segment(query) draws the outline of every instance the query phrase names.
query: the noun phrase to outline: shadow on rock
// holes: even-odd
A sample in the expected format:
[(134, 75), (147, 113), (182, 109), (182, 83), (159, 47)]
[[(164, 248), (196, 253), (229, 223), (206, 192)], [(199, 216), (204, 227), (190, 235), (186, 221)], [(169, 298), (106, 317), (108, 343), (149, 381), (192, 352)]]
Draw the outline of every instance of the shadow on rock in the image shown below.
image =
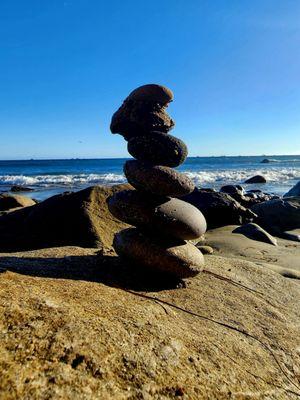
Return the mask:
[(0, 272), (10, 271), (21, 274), (45, 278), (60, 279), (81, 280), (93, 282), (98, 282), (113, 287), (131, 290), (142, 291), (158, 291), (185, 287), (184, 281), (175, 278), (169, 275), (150, 270), (140, 265), (135, 265), (127, 262), (116, 256), (100, 254), (88, 256), (67, 256), (58, 258), (54, 257), (43, 258), (39, 257), (27, 257), (5, 256), (0, 258)]

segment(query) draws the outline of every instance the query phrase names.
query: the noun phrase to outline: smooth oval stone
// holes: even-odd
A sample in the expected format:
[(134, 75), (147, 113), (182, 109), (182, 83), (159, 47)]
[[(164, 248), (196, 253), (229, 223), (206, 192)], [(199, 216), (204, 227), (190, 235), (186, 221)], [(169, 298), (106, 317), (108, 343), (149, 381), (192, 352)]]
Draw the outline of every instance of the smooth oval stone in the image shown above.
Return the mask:
[(129, 228), (121, 231), (115, 235), (113, 245), (116, 252), (119, 256), (127, 258), (133, 262), (161, 272), (171, 274), (180, 279), (186, 278), (194, 276), (203, 270), (204, 262), (204, 258), (202, 254), (192, 243), (176, 240), (168, 240), (150, 237), (141, 232), (137, 229), (133, 228)]
[(158, 103), (165, 105), (172, 101), (174, 96), (171, 90), (161, 85), (155, 84), (146, 84), (135, 89), (129, 94), (128, 99), (133, 100), (144, 101)]
[(108, 199), (108, 208), (113, 215), (120, 220), (130, 225), (136, 226), (160, 235), (171, 236), (181, 239), (186, 240), (194, 239), (198, 238), (206, 232), (206, 221), (203, 215), (197, 208), (186, 202), (175, 198), (154, 196), (144, 192), (140, 192), (133, 190), (126, 190), (118, 192)]
[(151, 164), (173, 167), (177, 167), (185, 161), (188, 153), (187, 147), (183, 141), (169, 134), (153, 131), (150, 135), (138, 136), (131, 138), (128, 142), (128, 151), (132, 156), (140, 161), (147, 162)]
[(154, 166), (135, 160), (128, 160), (124, 165), (124, 173), (129, 183), (138, 190), (146, 191), (157, 195), (178, 197), (186, 195), (192, 192), (195, 186), (192, 180), (185, 175), (169, 167), (163, 166)]

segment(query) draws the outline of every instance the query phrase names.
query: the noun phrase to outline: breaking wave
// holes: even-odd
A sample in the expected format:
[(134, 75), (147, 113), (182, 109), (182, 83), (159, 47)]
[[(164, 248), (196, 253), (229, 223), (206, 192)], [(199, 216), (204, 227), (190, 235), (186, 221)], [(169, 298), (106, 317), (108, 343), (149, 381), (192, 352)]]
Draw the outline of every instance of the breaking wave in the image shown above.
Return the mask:
[[(126, 177), (122, 174), (109, 173), (103, 174), (85, 174), (80, 174), (32, 175), (0, 175), (0, 185), (19, 185), (39, 187), (64, 186), (77, 186), (101, 184), (106, 185), (118, 184), (126, 182)], [(260, 169), (216, 170), (205, 170), (199, 171), (183, 170), (195, 183), (196, 185), (213, 184), (238, 183), (242, 183), (247, 179), (255, 175), (262, 175), (266, 178), (268, 182), (279, 183), (284, 183), (293, 180), (300, 180), (300, 168), (281, 168), (267, 169), (261, 168)]]

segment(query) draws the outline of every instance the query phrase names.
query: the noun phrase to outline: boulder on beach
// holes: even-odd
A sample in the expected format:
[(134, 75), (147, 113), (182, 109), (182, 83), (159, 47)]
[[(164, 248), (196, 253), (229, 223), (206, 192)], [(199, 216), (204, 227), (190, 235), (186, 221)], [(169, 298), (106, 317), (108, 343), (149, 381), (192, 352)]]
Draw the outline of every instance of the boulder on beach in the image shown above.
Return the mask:
[(245, 181), (246, 184), (250, 184), (265, 183), (267, 182), (266, 178), (261, 175), (256, 175), (250, 178)]
[(233, 230), (233, 233), (237, 233), (242, 234), (247, 237), (251, 239), (264, 242), (273, 245), (277, 246), (277, 240), (265, 230), (258, 225), (259, 224), (251, 223), (247, 223), (249, 224), (242, 225), (238, 227)]
[(23, 207), (28, 207), (36, 204), (37, 203), (33, 200), (27, 197), (19, 195), (14, 195), (3, 193), (5, 194), (0, 194), (0, 211), (4, 211)]
[(209, 229), (232, 224), (241, 224), (250, 222), (256, 218), (256, 214), (250, 210), (244, 207), (229, 195), (226, 193), (217, 192), (210, 190), (194, 188), (196, 189), (189, 195), (182, 197), (182, 200), (188, 202), (198, 208), (203, 214), (207, 222), (208, 228)]
[(4, 399), (112, 399), (116, 400), (133, 399), (252, 399), (256, 398), (283, 399), (298, 399), (299, 347), (300, 291), (297, 283), (254, 263), (231, 258), (207, 256), (205, 270), (187, 282), (185, 289), (165, 288), (147, 290), (135, 285), (133, 270), (123, 265), (118, 257), (101, 257), (95, 249), (67, 247), (0, 255), (0, 327), (0, 397)]
[(287, 197), (300, 196), (300, 181), (292, 187), (283, 197)]
[(127, 227), (127, 225), (119, 221), (110, 214), (107, 207), (106, 200), (109, 196), (119, 190), (130, 187), (129, 185), (106, 187), (94, 186), (74, 193), (68, 192), (51, 197), (41, 203), (15, 211), (0, 217), (0, 248), (5, 249), (29, 249), (56, 246), (70, 245), (86, 247), (110, 247), (113, 240), (114, 233), (123, 228)]
[(266, 229), (273, 234), (279, 234), (282, 232), (300, 228), (300, 197), (286, 197), (282, 199), (277, 199), (271, 200), (254, 205), (251, 209), (254, 212), (258, 215), (257, 223)]

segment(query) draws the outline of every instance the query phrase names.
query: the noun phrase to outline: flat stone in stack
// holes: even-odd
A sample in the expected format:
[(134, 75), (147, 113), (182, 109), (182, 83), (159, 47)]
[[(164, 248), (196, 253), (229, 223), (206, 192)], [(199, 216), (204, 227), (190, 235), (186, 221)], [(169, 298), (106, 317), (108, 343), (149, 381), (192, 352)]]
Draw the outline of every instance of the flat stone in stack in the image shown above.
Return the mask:
[(136, 227), (124, 230), (115, 235), (113, 246), (117, 254), (128, 259), (136, 264), (180, 278), (192, 277), (203, 269), (204, 261), (202, 253), (191, 243), (186, 241), (200, 238), (206, 232), (206, 222), (204, 217), (198, 209), (190, 204), (177, 198), (191, 193), (194, 189), (194, 184), (188, 177), (172, 169), (183, 163), (187, 156), (187, 147), (181, 140), (167, 133), (174, 125), (173, 120), (167, 115), (165, 110), (168, 104), (173, 98), (172, 92), (163, 86), (151, 84), (143, 86), (133, 91), (126, 99), (121, 107), (113, 116), (111, 126), (112, 133), (120, 133), (128, 142), (128, 151), (136, 160), (128, 160), (124, 166), (124, 172), (128, 180), (136, 190), (126, 190), (117, 193), (108, 200), (108, 206), (111, 213), (120, 220)]

